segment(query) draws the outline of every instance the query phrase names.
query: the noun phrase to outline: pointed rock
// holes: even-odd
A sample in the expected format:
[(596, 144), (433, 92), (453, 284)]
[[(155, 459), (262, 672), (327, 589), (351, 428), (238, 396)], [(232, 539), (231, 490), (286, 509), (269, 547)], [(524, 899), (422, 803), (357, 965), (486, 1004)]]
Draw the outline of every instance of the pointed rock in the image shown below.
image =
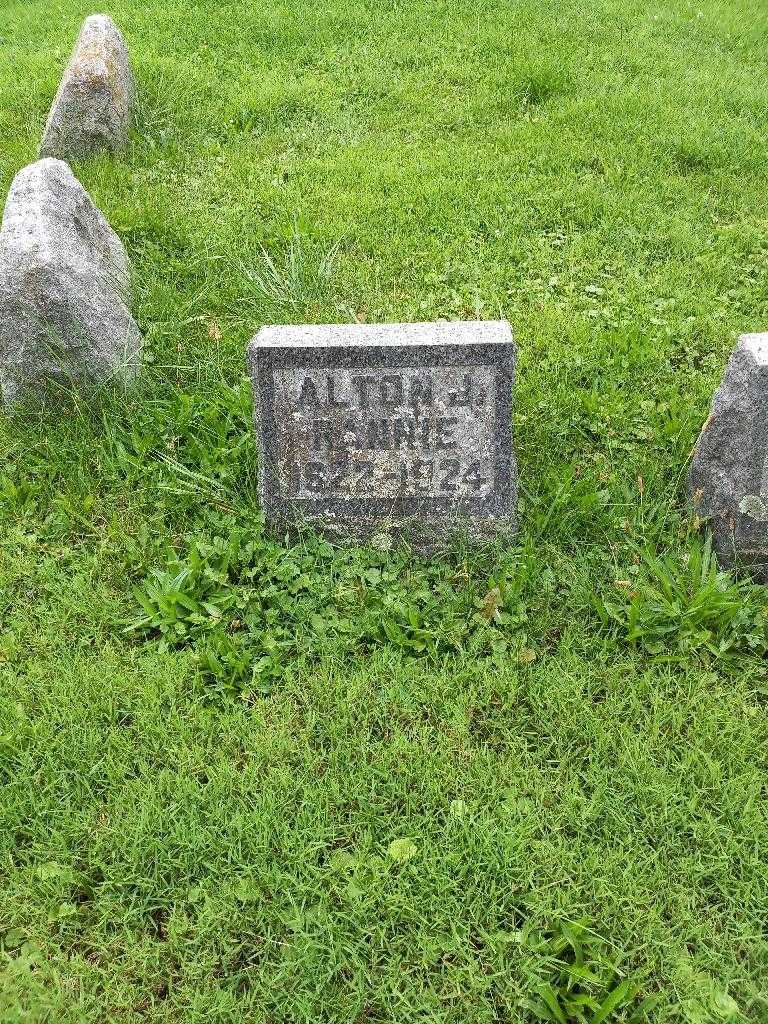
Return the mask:
[(742, 335), (730, 357), (722, 382), (715, 394), (709, 416), (697, 441), (688, 480), (688, 487), (697, 512), (711, 531), (719, 562), (725, 567), (743, 566), (758, 580), (768, 583), (768, 333)]
[(112, 19), (104, 15), (91, 15), (84, 23), (50, 111), (40, 149), (40, 157), (49, 156), (67, 160), (78, 159), (106, 150), (115, 151), (126, 145), (135, 95), (135, 83), (130, 66), (127, 48), (122, 35)]
[(131, 378), (138, 368), (141, 339), (137, 326), (129, 311), (129, 261), (122, 243), (65, 162), (49, 158), (32, 163), (17, 174), (11, 186), (0, 230), (0, 389), (6, 404), (48, 391), (51, 380), (66, 388), (72, 384)]

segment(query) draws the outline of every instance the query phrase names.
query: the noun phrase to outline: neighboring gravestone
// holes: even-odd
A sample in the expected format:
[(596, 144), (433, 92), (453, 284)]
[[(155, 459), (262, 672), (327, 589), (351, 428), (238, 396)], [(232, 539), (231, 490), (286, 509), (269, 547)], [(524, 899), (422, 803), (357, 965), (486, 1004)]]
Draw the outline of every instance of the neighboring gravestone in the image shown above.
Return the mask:
[(111, 18), (103, 15), (92, 15), (85, 20), (69, 63), (66, 69), (49, 114), (40, 149), (40, 155), (58, 157), (67, 160), (78, 159), (106, 150), (118, 150), (126, 144), (135, 94), (135, 83), (130, 67), (127, 49), (123, 37)]
[(479, 540), (514, 528), (517, 494), (517, 477), (511, 425), (515, 348), (507, 322), (443, 322), (439, 323), (330, 326), (272, 326), (263, 328), (249, 345), (260, 453), (260, 489), (266, 520), (280, 526), (307, 521), (341, 538), (362, 539), (381, 532), (403, 533), (417, 545), (427, 546), (458, 529)]
[(688, 485), (697, 513), (712, 531), (714, 544), (720, 562), (724, 567), (744, 566), (761, 582), (768, 582), (768, 334), (748, 334), (741, 337), (729, 360), (722, 383), (715, 394), (710, 414), (702, 430), (694, 452)]
[(17, 174), (10, 189), (0, 231), (0, 388), (6, 403), (42, 392), (51, 379), (67, 387), (72, 383), (131, 377), (138, 367), (141, 338), (128, 308), (129, 264), (122, 244), (65, 162), (48, 158), (32, 163)]

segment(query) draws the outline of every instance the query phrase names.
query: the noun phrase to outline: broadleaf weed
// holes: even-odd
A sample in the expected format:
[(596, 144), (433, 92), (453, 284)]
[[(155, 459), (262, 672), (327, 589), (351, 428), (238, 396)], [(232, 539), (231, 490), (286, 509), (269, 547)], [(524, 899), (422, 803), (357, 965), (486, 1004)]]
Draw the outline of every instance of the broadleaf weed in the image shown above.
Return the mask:
[(531, 922), (522, 931), (521, 942), (526, 960), (527, 987), (532, 994), (523, 1000), (523, 1006), (534, 1019), (562, 1024), (606, 1024), (620, 1020), (640, 1023), (655, 1002), (654, 996), (646, 997), (639, 1006), (635, 1004), (642, 987), (638, 980), (624, 976), (620, 964), (603, 938), (592, 930), (585, 919), (572, 920), (558, 919), (541, 925)]
[[(246, 529), (229, 516), (227, 531), (206, 540), (194, 539), (183, 556), (172, 553), (165, 568), (155, 569), (133, 593), (140, 611), (125, 627), (125, 632), (159, 639), (162, 647), (194, 646), (204, 675), (230, 688), (262, 688), (278, 678), (298, 659), (313, 661), (327, 654), (343, 658), (387, 645), (408, 657), (437, 659), (462, 652), (491, 657), (505, 654), (518, 635), (523, 644), (525, 561), (498, 568), (490, 575), (485, 561), (458, 572), (449, 559), (415, 564), (409, 551), (387, 552), (363, 548), (336, 548), (313, 534), (302, 535), (301, 542), (286, 548), (258, 528)], [(482, 596), (491, 586), (498, 594), (498, 606), (490, 621), (483, 613)]]

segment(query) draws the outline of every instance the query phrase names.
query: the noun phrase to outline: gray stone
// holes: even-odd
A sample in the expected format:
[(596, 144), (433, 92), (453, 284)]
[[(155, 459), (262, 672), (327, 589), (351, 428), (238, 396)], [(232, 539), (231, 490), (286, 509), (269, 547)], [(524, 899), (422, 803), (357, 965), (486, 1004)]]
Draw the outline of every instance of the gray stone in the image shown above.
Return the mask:
[(721, 384), (714, 397), (710, 413), (697, 442), (687, 483), (697, 512), (712, 532), (714, 546), (721, 564), (727, 568), (742, 566), (763, 582), (768, 582), (768, 334), (749, 334), (741, 336), (730, 358)]
[(132, 108), (135, 98), (135, 83), (130, 67), (127, 48), (120, 31), (109, 16), (93, 15), (86, 18), (48, 116), (39, 154), (69, 160), (82, 158), (104, 151), (116, 151), (127, 143)]
[(76, 382), (103, 381), (111, 377), (130, 378), (138, 367), (141, 338), (129, 310), (129, 263), (124, 247), (65, 162), (48, 158), (32, 163), (17, 174), (11, 186), (0, 230), (0, 386), (5, 403), (46, 391), (46, 382), (53, 380), (67, 387)]
[(265, 326), (247, 348), (255, 393), (256, 424), (260, 448), (260, 488), (266, 521), (280, 527), (306, 521), (341, 539), (362, 539), (381, 533), (404, 534), (417, 546), (430, 547), (457, 530), (477, 539), (514, 531), (517, 496), (517, 476), (511, 425), (515, 348), (507, 322), (443, 322), (439, 323), (319, 326)]

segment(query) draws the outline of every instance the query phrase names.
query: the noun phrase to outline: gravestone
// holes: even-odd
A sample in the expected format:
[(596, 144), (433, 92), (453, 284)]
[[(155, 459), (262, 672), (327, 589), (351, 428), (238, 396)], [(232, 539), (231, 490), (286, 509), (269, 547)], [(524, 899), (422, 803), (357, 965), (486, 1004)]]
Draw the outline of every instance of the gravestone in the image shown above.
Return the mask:
[(129, 262), (122, 244), (65, 162), (48, 158), (32, 163), (17, 174), (11, 186), (0, 230), (0, 389), (6, 405), (24, 397), (42, 396), (52, 381), (68, 389), (75, 382), (89, 384), (115, 377), (127, 379), (137, 371), (141, 341), (137, 327), (129, 311)]
[(93, 15), (86, 18), (48, 116), (40, 149), (40, 155), (72, 160), (89, 156), (105, 150), (112, 151), (122, 148), (127, 142), (132, 108), (135, 98), (135, 83), (130, 66), (127, 48), (121, 33), (110, 17), (103, 15)]
[(505, 322), (315, 326), (271, 326), (263, 328), (250, 343), (248, 353), (254, 387), (256, 423), (260, 449), (260, 490), (266, 521), (280, 527), (306, 521), (337, 537), (359, 540), (387, 531), (405, 535), (417, 546), (429, 547), (457, 529), (478, 540), (514, 529), (517, 495), (517, 477), (511, 423), (515, 352), (510, 326)]
[(722, 382), (714, 397), (710, 413), (696, 444), (688, 480), (688, 486), (697, 513), (712, 531), (713, 543), (720, 562), (725, 567), (743, 566), (762, 582), (768, 582), (768, 333), (742, 335), (728, 362)]

